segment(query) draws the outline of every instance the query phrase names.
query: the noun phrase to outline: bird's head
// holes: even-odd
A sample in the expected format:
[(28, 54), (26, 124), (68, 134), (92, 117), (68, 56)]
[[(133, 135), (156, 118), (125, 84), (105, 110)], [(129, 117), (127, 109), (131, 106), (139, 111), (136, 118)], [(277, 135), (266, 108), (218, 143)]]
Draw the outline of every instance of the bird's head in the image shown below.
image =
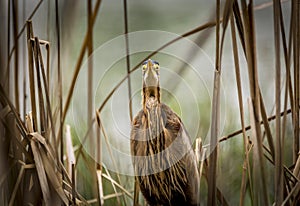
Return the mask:
[(143, 93), (144, 103), (147, 99), (152, 98), (153, 98), (159, 102), (160, 101), (159, 88), (159, 69), (160, 71), (159, 63), (156, 61), (149, 59), (142, 64), (143, 78)]

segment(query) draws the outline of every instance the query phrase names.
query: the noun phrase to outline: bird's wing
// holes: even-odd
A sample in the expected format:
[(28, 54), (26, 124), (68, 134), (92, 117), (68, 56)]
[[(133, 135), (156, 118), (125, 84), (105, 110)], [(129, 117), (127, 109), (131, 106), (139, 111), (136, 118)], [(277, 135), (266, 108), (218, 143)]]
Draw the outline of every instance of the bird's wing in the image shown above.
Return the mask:
[(143, 110), (141, 110), (134, 118), (132, 122), (131, 129), (130, 137), (131, 143), (131, 151), (132, 155), (137, 156), (145, 156), (146, 154), (144, 148), (146, 147), (141, 146), (137, 147), (137, 144), (141, 145), (142, 144), (146, 144), (145, 139), (146, 141), (146, 139), (143, 127), (144, 116)]
[[(180, 117), (174, 112), (168, 106), (164, 104), (163, 103), (161, 107), (162, 109), (162, 116), (165, 127), (172, 135), (173, 137), (174, 138), (179, 137), (188, 142), (185, 143), (191, 145), (191, 143), (189, 135)], [(175, 139), (171, 140), (173, 141)]]
[(186, 179), (188, 187), (185, 190), (185, 195), (189, 202), (197, 204), (198, 200), (199, 178), (197, 167), (196, 157), (193, 150), (190, 138), (187, 131), (184, 126), (184, 125), (179, 116), (170, 109), (166, 104), (161, 107), (165, 114), (161, 116), (164, 118), (166, 131), (165, 132), (165, 136), (166, 140), (170, 139), (171, 141), (169, 144), (172, 149), (171, 153), (173, 157), (180, 161), (178, 162), (184, 170), (184, 176), (181, 177), (181, 179)]

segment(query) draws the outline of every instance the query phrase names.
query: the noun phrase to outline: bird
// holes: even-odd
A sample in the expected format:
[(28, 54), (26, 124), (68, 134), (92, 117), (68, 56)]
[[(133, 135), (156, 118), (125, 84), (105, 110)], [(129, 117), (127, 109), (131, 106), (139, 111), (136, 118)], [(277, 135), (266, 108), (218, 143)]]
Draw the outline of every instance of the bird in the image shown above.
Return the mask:
[(196, 158), (195, 154), (192, 148), (192, 144), (187, 131), (180, 117), (168, 106), (161, 102), (160, 95), (161, 95), (160, 86), (160, 67), (159, 62), (149, 59), (142, 64), (142, 108), (133, 119), (131, 124), (130, 141), (130, 147), (134, 172), (141, 192), (149, 206), (165, 205), (168, 206), (190, 205), (192, 206), (199, 205), (199, 177)]

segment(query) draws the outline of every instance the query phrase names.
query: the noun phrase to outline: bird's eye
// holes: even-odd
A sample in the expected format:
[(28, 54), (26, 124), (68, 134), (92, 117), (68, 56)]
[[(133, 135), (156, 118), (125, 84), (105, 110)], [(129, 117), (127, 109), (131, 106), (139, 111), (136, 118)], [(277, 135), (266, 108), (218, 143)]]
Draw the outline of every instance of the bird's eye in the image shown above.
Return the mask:
[(142, 65), (142, 70), (145, 71), (147, 67), (147, 65)]
[(159, 65), (155, 63), (153, 66), (157, 71), (159, 69)]

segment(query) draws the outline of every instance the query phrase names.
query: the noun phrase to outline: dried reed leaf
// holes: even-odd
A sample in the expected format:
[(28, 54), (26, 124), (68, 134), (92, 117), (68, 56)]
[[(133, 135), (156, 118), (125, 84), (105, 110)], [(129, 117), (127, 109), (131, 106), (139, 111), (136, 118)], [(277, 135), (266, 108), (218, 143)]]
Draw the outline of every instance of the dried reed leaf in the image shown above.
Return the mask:
[(37, 86), (38, 96), (38, 100), (39, 110), (38, 112), (40, 116), (40, 132), (43, 136), (45, 133), (45, 129), (47, 128), (46, 121), (45, 107), (43, 93), (42, 89), (41, 76), (40, 65), (40, 61), (39, 56), (40, 58), (39, 52), (39, 48), (38, 50), (39, 45), (39, 41), (38, 37), (36, 37), (34, 38), (33, 47), (34, 54), (36, 73)]
[(42, 160), (43, 160), (45, 171), (50, 182), (52, 186), (60, 198), (64, 203), (64, 204), (68, 205), (68, 201), (69, 202), (66, 196), (62, 187), (60, 178), (55, 171), (55, 164), (49, 160), (47, 154), (43, 151), (45, 150), (41, 149), (40, 152)]
[(42, 192), (44, 200), (46, 205), (51, 205), (50, 202), (51, 199), (49, 198), (51, 197), (50, 190), (46, 176), (46, 172), (45, 170), (46, 168), (44, 166), (40, 151), (38, 147), (38, 144), (33, 140), (32, 139), (30, 143), (32, 150), (33, 154), (37, 172), (39, 179)]
[[(44, 65), (42, 56), (40, 46), (39, 44), (36, 44), (37, 48), (37, 52), (39, 56), (39, 59), (41, 67), (41, 71), (43, 82), (45, 96), (46, 100), (46, 104), (47, 112), (48, 112), (47, 119), (49, 118), (50, 122), (50, 126), (49, 124), (50, 129), (46, 128), (46, 131), (50, 131), (51, 128), (51, 130), (54, 144), (55, 156), (57, 159), (58, 157), (58, 150), (56, 138), (55, 133), (55, 127), (53, 119), (55, 118), (54, 115), (52, 115), (51, 107), (49, 93), (49, 83), (46, 78)], [(48, 51), (47, 55), (49, 55), (49, 51), (47, 50)], [(48, 45), (49, 45), (49, 43), (45, 44)], [(38, 40), (39, 42), (42, 40)], [(49, 59), (49, 58), (50, 57), (46, 58)], [(46, 63), (49, 64), (48, 62)], [(47, 126), (46, 124), (45, 127)], [(46, 65), (48, 66), (50, 65)], [(46, 133), (45, 135), (47, 135)], [(46, 47), (47, 49), (47, 46)], [(47, 123), (47, 120), (46, 121)]]

